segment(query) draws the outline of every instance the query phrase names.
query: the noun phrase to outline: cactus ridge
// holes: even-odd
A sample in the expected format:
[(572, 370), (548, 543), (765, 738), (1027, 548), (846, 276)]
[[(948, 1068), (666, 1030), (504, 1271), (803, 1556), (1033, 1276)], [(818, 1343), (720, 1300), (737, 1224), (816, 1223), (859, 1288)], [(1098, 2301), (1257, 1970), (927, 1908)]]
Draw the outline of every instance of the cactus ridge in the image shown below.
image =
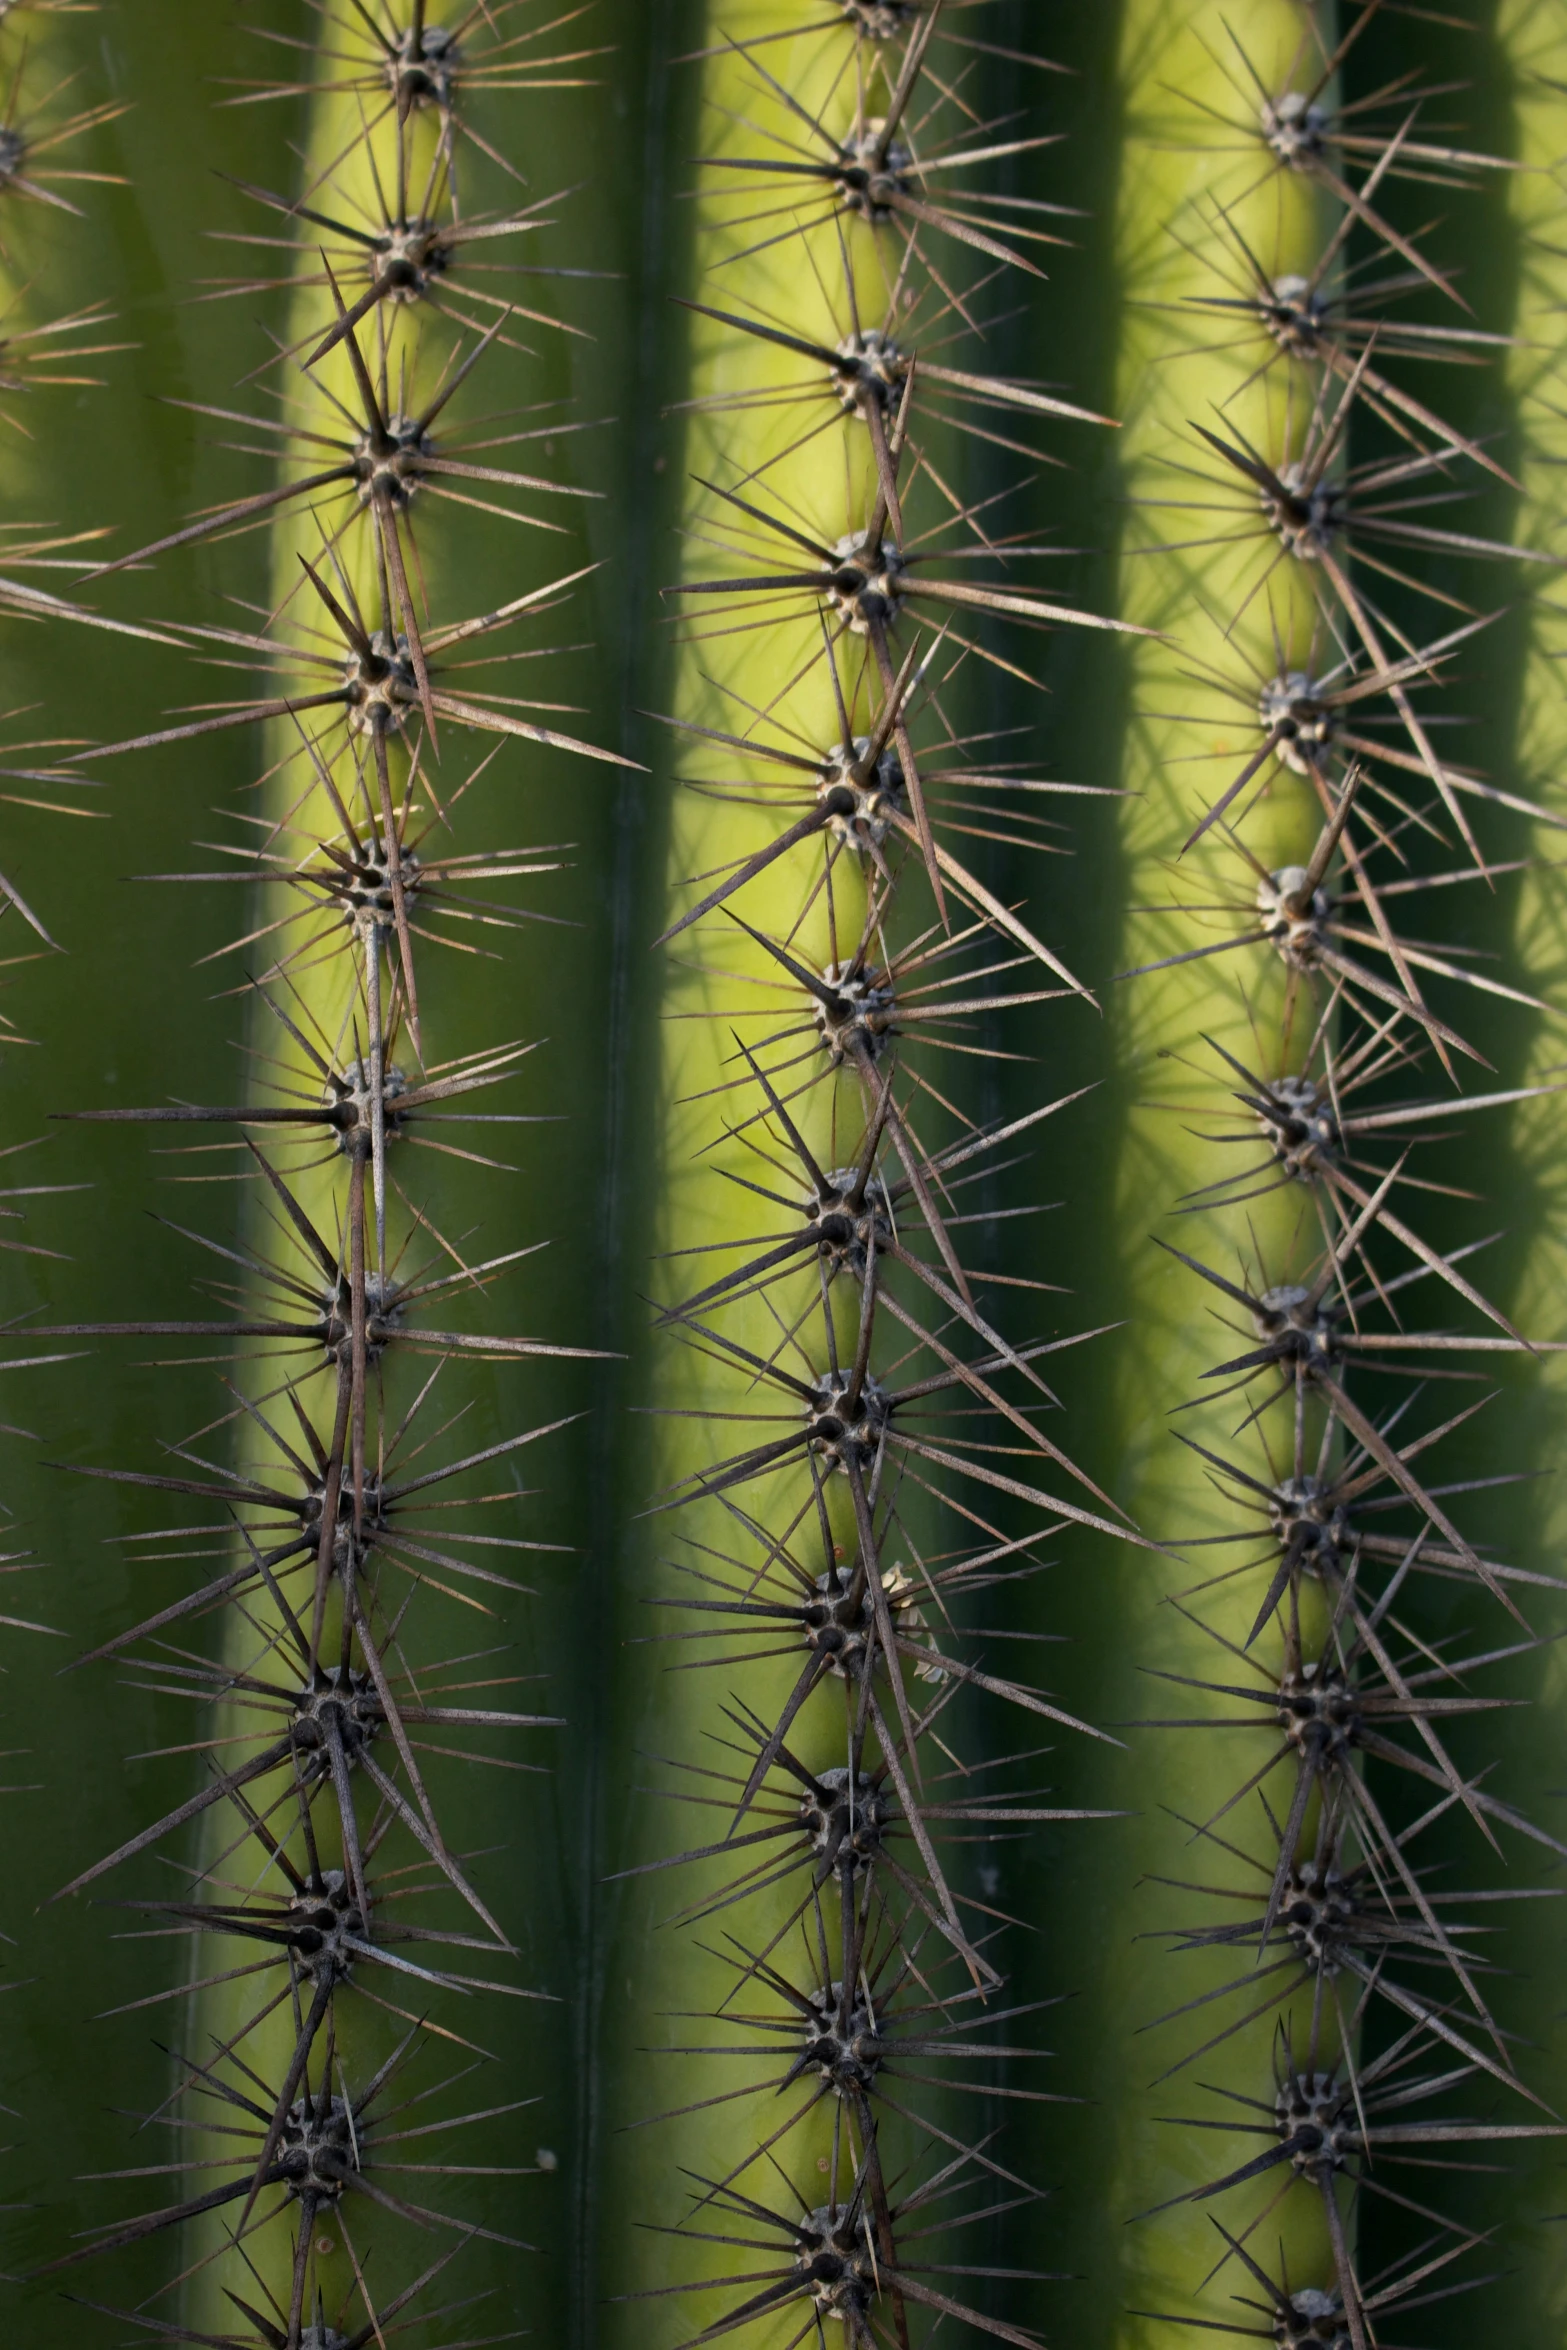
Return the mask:
[[(1060, 1357), (1099, 1332), (1015, 1327), (1056, 1285), (981, 1272), (964, 1227), (990, 1224), (995, 1178), (1029, 1156), (1072, 1092), (1005, 1116), (975, 1114), (975, 1082), (1045, 1004), (1090, 1002), (1086, 984), (990, 876), (1000, 853), (1060, 854), (1069, 800), (1106, 792), (1040, 775), (1020, 738), (978, 719), (987, 675), (1035, 685), (1040, 631), (1127, 628), (1049, 591), (1051, 547), (1006, 520), (1017, 487), (967, 489), (988, 452), (1055, 467), (1057, 438), (1108, 424), (1061, 387), (998, 373), (983, 343), (1059, 236), (1068, 208), (994, 189), (994, 174), (1054, 143), (987, 109), (981, 63), (1005, 51), (984, 8), (845, 9), (779, 26), (737, 6), (714, 13), (699, 297), (685, 303), (695, 348), (715, 355), (680, 408), (697, 454), (670, 656), (681, 698), (664, 705), (694, 809), (669, 867), (672, 1020), (712, 1024), (670, 1100), (703, 1191), (730, 1190), (725, 1211), (670, 1228), (677, 1281), (659, 1320), (689, 1355), (664, 1452), (677, 1466), (653, 1506), (691, 1524), (654, 1597), (675, 1671), (719, 1677), (699, 1747), (664, 1754), (659, 1791), (712, 1830), (633, 1873), (701, 1872), (665, 1922), (677, 1933), (718, 1933), (707, 2038), (671, 2042), (691, 2089), (647, 2117), (677, 2147), (719, 2107), (682, 2216), (646, 2215), (682, 2246), (698, 2343), (768, 2329), (905, 2342), (939, 2321), (1028, 2344), (1043, 2265), (987, 2262), (978, 2294), (965, 2232), (1042, 2194), (995, 2146), (994, 2099), (1045, 2109), (1033, 2001), (1007, 1996), (1004, 1914), (975, 1887), (966, 1839), (1108, 1816), (1040, 1784), (1038, 1735), (1107, 1736), (1060, 1701), (983, 1601), (1041, 1578), (1064, 1531), (1140, 1543), (1125, 1514), (1050, 1432)], [(977, 1700), (998, 1717), (994, 1755), (963, 1729)]]
[(173, 1143), (177, 1181), (219, 1165), (250, 1201), (242, 1236), (175, 1225), (196, 1251), (205, 1313), (71, 1323), (77, 1337), (176, 1341), (171, 1359), (218, 1365), (217, 1412), (150, 1466), (78, 1464), (82, 1473), (172, 1498), (178, 1522), (133, 1538), (133, 1619), (76, 1662), (119, 1667), (148, 1697), (183, 1700), (197, 1789), (74, 1873), (62, 1893), (114, 1884), (161, 1853), (179, 1857), (180, 1884), (114, 1901), (134, 1926), (189, 1949), (189, 1972), (156, 1999), (182, 2011), (169, 2095), (142, 2123), (170, 2157), (104, 2173), (99, 2194), (140, 2197), (33, 2272), (46, 2277), (177, 2234), (176, 2271), (154, 2313), (83, 2304), (157, 2339), (333, 2350), (399, 2337), (451, 2340), (450, 2262), (478, 2241), (523, 2251), (522, 2233), (473, 2211), (474, 2193), (549, 2166), (491, 2159), (487, 2130), (531, 2102), (470, 2081), (492, 2065), (475, 2002), (541, 1998), (492, 1902), (490, 1859), (453, 1841), (444, 1788), (495, 1767), (528, 1784), (558, 1718), (538, 1708), (509, 1637), (532, 1539), (519, 1457), (579, 1415), (579, 1392), (494, 1438), (471, 1428), (462, 1367), (532, 1360), (553, 1373), (598, 1351), (473, 1327), (471, 1308), (542, 1243), (479, 1252), (445, 1228), (444, 1171), (457, 1159), (505, 1173), (490, 1146), (537, 1113), (489, 1105), (531, 1057), (530, 1042), (450, 1046), (446, 989), (421, 967), (426, 945), (493, 959), (505, 933), (553, 916), (533, 898), (567, 853), (494, 845), (496, 756), (513, 743), (628, 763), (550, 722), (558, 704), (513, 691), (516, 662), (552, 659), (517, 631), (565, 600), (582, 569), (468, 617), (455, 617), (435, 564), (466, 536), (579, 493), (511, 463), (513, 449), (584, 429), (559, 400), (495, 422), (474, 405), (523, 323), (576, 332), (568, 318), (491, 290), (490, 253), (536, 231), (556, 200), (475, 216), (458, 199), (458, 154), (491, 154), (490, 114), (581, 73), (510, 4), (444, 29), (413, 8), (321, 12), (325, 50), (304, 57), (318, 133), (302, 197), (246, 189), (272, 217), (246, 288), (288, 292), (292, 335), (256, 372), (284, 377), (246, 407), (189, 402), (274, 478), (91, 573), (107, 589), (180, 548), (268, 531), (281, 588), (272, 610), (153, 631), (190, 673), (217, 667), (223, 694), (125, 741), (69, 746), (59, 771), (239, 732), (256, 747), (256, 777), (211, 870), (143, 877), (167, 884), (246, 888), (246, 919), (218, 959), (239, 961), (249, 1033), (234, 1101), (72, 1110), (73, 1120), (196, 1130)]
[[(1468, 1089), (1487, 1057), (1455, 1021), (1484, 999), (1546, 1015), (1540, 996), (1417, 933), (1422, 905), (1529, 870), (1534, 857), (1482, 850), (1474, 828), (1504, 816), (1551, 824), (1552, 814), (1439, 752), (1466, 655), (1496, 618), (1459, 589), (1473, 562), (1551, 563), (1544, 547), (1476, 534), (1446, 515), (1472, 486), (1515, 478), (1486, 445), (1455, 429), (1403, 384), (1404, 368), (1435, 358), (1496, 367), (1511, 341), (1453, 319), (1408, 319), (1406, 300), (1462, 302), (1453, 275), (1391, 217), (1403, 178), (1471, 190), (1506, 163), (1450, 141), (1418, 59), (1394, 89), (1346, 98), (1355, 47), (1381, 9), (1354, 8), (1336, 40), (1326, 10), (1303, 10), (1302, 46), (1281, 75), (1220, 41), (1211, 54), (1235, 104), (1188, 103), (1186, 137), (1249, 158), (1248, 172), (1309, 178), (1334, 209), (1311, 272), (1240, 224), (1221, 184), (1177, 233), (1208, 290), (1168, 306), (1172, 336), (1204, 333), (1245, 363), (1246, 422), (1227, 403), (1159, 454), (1175, 485), (1151, 502), (1193, 517), (1194, 536), (1131, 552), (1166, 568), (1219, 546), (1233, 553), (1234, 600), (1210, 614), (1217, 652), (1193, 651), (1199, 593), (1169, 622), (1189, 677), (1259, 738), (1190, 830), (1163, 904), (1140, 911), (1174, 947), (1127, 975), (1232, 967), (1247, 1044), (1208, 1034), (1177, 1047), (1182, 1114), (1213, 1171), (1169, 1205), (1213, 1235), (1170, 1251), (1206, 1289), (1221, 1331), (1202, 1380), (1231, 1423), (1221, 1435), (1175, 1431), (1206, 1473), (1219, 1511), (1215, 1569), (1176, 1598), (1187, 1669), (1146, 1666), (1191, 1705), (1160, 1727), (1200, 1737), (1214, 1762), (1212, 1809), (1172, 1820), (1188, 1856), (1164, 1875), (1188, 1914), (1157, 1935), (1170, 1957), (1235, 1958), (1146, 2022), (1164, 2052), (1160, 2081), (1207, 2068), (1210, 2109), (1166, 2124), (1195, 2137), (1179, 2204), (1212, 2205), (1220, 2242), (1192, 2310), (1143, 2311), (1162, 2324), (1369, 2350), (1417, 2308), (1485, 2285), (1461, 2186), (1466, 2165), (1561, 2133), (1497, 1996), (1508, 1977), (1497, 1905), (1549, 1898), (1554, 1836), (1452, 1751), (1460, 1719), (1522, 1706), (1517, 1668), (1549, 1644), (1524, 1611), (1554, 1585), (1511, 1567), (1473, 1527), (1514, 1473), (1452, 1476), (1446, 1454), (1489, 1399), (1431, 1408), (1432, 1385), (1495, 1353), (1549, 1354), (1554, 1342), (1518, 1326), (1470, 1273), (1489, 1235), (1438, 1246), (1421, 1231), (1431, 1201), (1477, 1196), (1453, 1176), (1470, 1114), (1517, 1107), (1530, 1088)], [(1455, 1840), (1464, 1813), (1486, 1852), (1515, 1837), (1509, 1882), (1464, 1890)], [(1304, 2202), (1319, 2210), (1318, 2268), (1273, 2270), (1264, 2251)], [(1435, 1619), (1427, 1596), (1463, 1584), (1505, 1612), (1499, 1636)], [(1289, 793), (1314, 845), (1286, 864), (1267, 846)], [(1368, 2271), (1360, 2245), (1416, 2242)], [(1263, 2030), (1273, 2034), (1272, 2081), (1256, 2076)], [(1224, 2133), (1224, 2157), (1210, 2167), (1199, 2134)], [(1228, 1781), (1213, 1741), (1245, 1754)], [(1278, 1211), (1264, 1233), (1249, 1223), (1264, 1198)]]

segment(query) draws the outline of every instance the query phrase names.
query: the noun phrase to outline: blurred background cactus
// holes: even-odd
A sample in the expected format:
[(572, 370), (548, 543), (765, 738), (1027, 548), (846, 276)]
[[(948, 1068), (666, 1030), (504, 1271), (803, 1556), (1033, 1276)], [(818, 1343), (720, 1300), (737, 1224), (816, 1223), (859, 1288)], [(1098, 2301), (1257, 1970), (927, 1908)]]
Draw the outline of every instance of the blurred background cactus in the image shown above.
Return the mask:
[(0, 552), (6, 1168), (6, 2341), (444, 2350), (502, 2341), (905, 2345), (943, 2336), (1159, 2350), (1195, 2335), (1351, 2350), (1563, 2335), (1559, 1431), (1561, 340), (1567, 34), (1544, 0), (1199, 0), (1072, 9), (996, 0), (23, 0), (0, 11)]

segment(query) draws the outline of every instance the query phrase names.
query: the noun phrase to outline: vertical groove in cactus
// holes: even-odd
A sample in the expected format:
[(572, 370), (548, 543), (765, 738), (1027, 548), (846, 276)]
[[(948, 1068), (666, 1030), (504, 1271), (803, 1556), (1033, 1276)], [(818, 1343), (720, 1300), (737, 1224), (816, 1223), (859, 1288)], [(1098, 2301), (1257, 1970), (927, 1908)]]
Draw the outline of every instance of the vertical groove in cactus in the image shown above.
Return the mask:
[(1560, 1919), (1557, 1186), (1562, 36), (1541, 0), (1188, 0), (1054, 13), (1007, 0), (252, 0), (244, 9), (0, 0), (0, 429), (4, 879), (12, 1342), (6, 1503), (8, 1850), (11, 2339), (206, 2343), (227, 2350), (470, 2350), (507, 2340), (913, 2347), (942, 2338), (1164, 2350), (1196, 2336), (1357, 2350), (1560, 2332)]

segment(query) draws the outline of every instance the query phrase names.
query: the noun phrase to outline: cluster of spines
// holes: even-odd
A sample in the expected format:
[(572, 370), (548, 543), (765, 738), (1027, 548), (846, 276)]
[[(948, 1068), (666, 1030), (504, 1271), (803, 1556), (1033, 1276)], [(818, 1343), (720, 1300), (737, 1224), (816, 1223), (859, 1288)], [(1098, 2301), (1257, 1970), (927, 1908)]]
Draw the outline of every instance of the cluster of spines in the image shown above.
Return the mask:
[[(689, 565), (674, 590), (682, 785), (716, 813), (680, 833), (701, 855), (662, 941), (690, 972), (677, 1015), (717, 1030), (686, 1127), (696, 1146), (689, 1276), (661, 1319), (701, 1362), (687, 1472), (659, 1501), (689, 1527), (661, 1607), (674, 1610), (676, 1657), (719, 1684), (703, 1751), (675, 1756), (670, 1785), (715, 1831), (655, 1867), (701, 1873), (668, 1928), (721, 1934), (728, 1974), (705, 2046), (733, 2122), (723, 2172), (697, 2178), (685, 2216), (645, 2214), (735, 2275), (702, 2293), (701, 2342), (782, 2324), (790, 2339), (910, 2340), (943, 2323), (1031, 2343), (1043, 2263), (970, 2288), (961, 2228), (1042, 2193), (996, 2150), (992, 2100), (1041, 2100), (1030, 2017), (1006, 1995), (998, 1915), (966, 1880), (962, 1842), (1094, 1814), (1054, 1803), (1035, 1779), (1041, 1737), (1096, 1733), (1006, 1660), (1005, 1590), (1044, 1572), (1052, 1537), (1138, 1538), (1051, 1433), (1054, 1358), (1095, 1333), (1015, 1334), (1044, 1286), (985, 1276), (968, 1243), (995, 1210), (985, 1188), (1069, 1102), (1050, 1099), (1009, 1120), (976, 1120), (971, 1079), (1021, 1013), (1087, 991), (994, 880), (1004, 855), (1059, 851), (1069, 794), (971, 716), (994, 670), (1029, 681), (1038, 630), (1117, 627), (1035, 584), (1048, 547), (1024, 543), (975, 457), (999, 448), (1014, 475), (1109, 421), (986, 361), (988, 331), (1038, 284), (1062, 208), (994, 188), (997, 165), (1050, 143), (992, 93), (994, 44), (977, 8), (856, 6), (715, 18), (714, 151), (703, 158), (711, 264), (692, 327), (715, 387), (692, 402), (705, 455)], [(961, 1760), (974, 1704), (995, 1706), (999, 1755)], [(692, 2069), (669, 2130), (716, 2101)], [(660, 2291), (700, 2291), (689, 2250)]]
[[(1477, 845), (1485, 822), (1554, 819), (1437, 750), (1463, 651), (1491, 619), (1407, 573), (1411, 552), (1466, 567), (1525, 554), (1470, 533), (1445, 508), (1499, 463), (1403, 381), (1410, 359), (1499, 363), (1506, 338), (1479, 331), (1432, 251), (1388, 222), (1388, 190), (1406, 176), (1459, 187), (1500, 166), (1422, 127), (1431, 102), (1416, 66), (1394, 91), (1345, 106), (1339, 79), (1379, 8), (1371, 5), (1330, 37), (1307, 8), (1300, 51), (1279, 81), (1231, 35), (1228, 143), (1257, 158), (1252, 174), (1302, 175), (1341, 208), (1309, 275), (1253, 249), (1221, 203), (1199, 234), (1221, 258), (1212, 291), (1191, 305), (1286, 389), (1273, 446), (1257, 446), (1223, 417), (1199, 424), (1168, 505), (1191, 512), (1196, 544), (1256, 542), (1246, 599), (1269, 611), (1275, 659), (1264, 671), (1209, 670), (1221, 706), (1252, 720), (1255, 744), (1196, 815), (1170, 895), (1197, 940), (1152, 968), (1219, 958), (1235, 970), (1254, 1045), (1244, 1058), (1219, 1045), (1182, 1071), (1205, 1089), (1180, 1107), (1213, 1147), (1213, 1179), (1173, 1206), (1220, 1229), (1178, 1251), (1214, 1301), (1229, 1355), (1208, 1374), (1232, 1425), (1193, 1444), (1221, 1501), (1217, 1562), (1175, 1602), (1212, 1638), (1213, 1669), (1181, 1734), (1239, 1742), (1234, 1792), (1209, 1818), (1185, 1821), (1184, 1909), (1171, 1952), (1235, 1954), (1217, 1981), (1157, 2019), (1170, 2057), (1159, 2078), (1198, 2078), (1231, 2041), (1260, 2055), (1254, 2083), (1227, 2069), (1220, 2102), (1176, 2126), (1237, 2132), (1237, 2156), (1193, 2192), (1218, 2228), (1213, 2267), (1185, 2324), (1372, 2350), (1420, 2308), (1481, 2283), (1485, 2245), (1456, 2188), (1508, 2145), (1561, 2133), (1493, 2003), (1496, 1891), (1465, 1895), (1454, 1881), (1452, 1827), (1464, 1814), (1483, 1842), (1542, 1865), (1507, 1898), (1549, 1897), (1563, 1845), (1449, 1752), (1449, 1722), (1510, 1703), (1494, 1672), (1539, 1647), (1524, 1610), (1559, 1584), (1494, 1556), (1462, 1498), (1509, 1478), (1446, 1479), (1442, 1448), (1482, 1407), (1429, 1382), (1533, 1344), (1484, 1293), (1470, 1262), (1489, 1234), (1444, 1251), (1420, 1234), (1422, 1198), (1452, 1194), (1414, 1155), (1474, 1118), (1553, 1088), (1465, 1090), (1460, 1074), (1485, 1065), (1463, 1027), (1475, 991), (1543, 1010), (1523, 989), (1419, 938), (1405, 909), (1425, 891), (1487, 887), (1519, 865)], [(1303, 787), (1319, 828), (1308, 862), (1274, 869), (1248, 845), (1248, 819), (1273, 796)], [(1495, 1634), (1475, 1644), (1426, 1631), (1418, 1595), (1426, 1577), (1483, 1590), (1496, 1605)], [(1262, 1262), (1249, 1204), (1266, 1195), (1300, 1201), (1294, 1262)], [(1278, 2250), (1301, 2198), (1316, 2205), (1327, 2249), (1321, 2274), (1302, 2275)], [(1407, 2223), (1410, 2248), (1370, 2275), (1356, 2251), (1360, 2219), (1374, 2209)], [(1249, 1630), (1237, 1640), (1203, 1617), (1241, 1584)], [(1273, 2033), (1268, 2075), (1254, 2034)]]
[[(454, 1156), (492, 1168), (495, 1130), (526, 1122), (489, 1104), (531, 1049), (511, 1039), (437, 1060), (432, 1040), (451, 1026), (426, 947), (465, 948), (538, 916), (505, 886), (558, 868), (561, 850), (467, 845), (480, 785), (508, 741), (610, 757), (532, 717), (498, 662), (526, 658), (503, 633), (562, 602), (578, 575), (461, 618), (430, 610), (427, 558), (449, 549), (454, 502), (527, 523), (558, 485), (512, 461), (513, 447), (576, 425), (559, 407), (482, 428), (457, 422), (489, 352), (555, 320), (492, 295), (483, 251), (533, 227), (540, 211), (475, 214), (459, 166), (471, 146), (493, 155), (476, 98), (580, 77), (580, 53), (538, 43), (528, 0), (501, 0), (437, 24), (422, 1), (323, 11), (311, 184), (297, 199), (253, 191), (281, 228), (277, 288), (293, 301), (291, 338), (262, 356), (268, 390), (212, 412), (245, 426), (274, 477), (128, 558), (143, 568), (170, 546), (273, 524), (277, 608), (252, 628), (189, 625), (164, 631), (190, 660), (262, 671), (265, 683), (154, 734), (73, 753), (72, 768), (237, 728), (257, 743), (257, 780), (216, 873), (148, 877), (171, 883), (241, 880), (248, 905), (231, 957), (252, 1023), (240, 1100), (69, 1114), (167, 1130), (245, 1186), (245, 1231), (186, 1234), (213, 1270), (206, 1314), (65, 1325), (77, 1339), (187, 1340), (221, 1367), (214, 1420), (146, 1465), (85, 1471), (172, 1497), (178, 1522), (130, 1540), (149, 1570), (174, 1562), (175, 1595), (77, 1661), (191, 1706), (197, 1790), (60, 1888), (101, 1893), (144, 1854), (176, 1862), (180, 1894), (125, 1901), (147, 1931), (191, 1948), (170, 2098), (150, 2117), (170, 2158), (124, 2174), (166, 2186), (155, 2207), (97, 2226), (38, 2273), (66, 2272), (169, 2231), (179, 2242), (174, 2280), (151, 2306), (108, 2312), (164, 2341), (240, 2340), (261, 2350), (351, 2350), (432, 2324), (449, 2340), (452, 2261), (476, 2238), (515, 2243), (475, 2216), (463, 2134), (528, 2100), (453, 2093), (485, 2051), (471, 2035), (479, 1995), (526, 1996), (513, 1944), (431, 1799), (441, 1759), (524, 1768), (501, 1746), (547, 1719), (520, 1706), (502, 1626), (523, 1552), (513, 1460), (569, 1415), (480, 1446), (462, 1441), (456, 1365), (580, 1354), (585, 1350), (462, 1326), (528, 1245), (477, 1261), (442, 1213), (442, 1171)], [(454, 2207), (424, 2182), (448, 2172), (465, 2185)]]

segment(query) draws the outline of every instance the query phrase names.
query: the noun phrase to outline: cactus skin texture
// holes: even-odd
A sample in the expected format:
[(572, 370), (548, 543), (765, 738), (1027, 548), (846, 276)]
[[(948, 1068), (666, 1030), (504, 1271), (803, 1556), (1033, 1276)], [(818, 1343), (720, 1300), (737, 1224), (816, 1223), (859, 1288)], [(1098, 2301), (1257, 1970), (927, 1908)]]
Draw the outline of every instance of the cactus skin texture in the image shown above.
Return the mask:
[(6, 2341), (313, 2349), (991, 2343), (1159, 2350), (1198, 2338), (1368, 2350), (1562, 2335), (1559, 1426), (1561, 241), (1567, 38), (1541, 0), (1127, 0), (1075, 11), (1000, 0), (230, 0), (0, 7), (12, 131), (0, 132), (0, 616), (8, 1189), (6, 1487), (7, 2019)]

